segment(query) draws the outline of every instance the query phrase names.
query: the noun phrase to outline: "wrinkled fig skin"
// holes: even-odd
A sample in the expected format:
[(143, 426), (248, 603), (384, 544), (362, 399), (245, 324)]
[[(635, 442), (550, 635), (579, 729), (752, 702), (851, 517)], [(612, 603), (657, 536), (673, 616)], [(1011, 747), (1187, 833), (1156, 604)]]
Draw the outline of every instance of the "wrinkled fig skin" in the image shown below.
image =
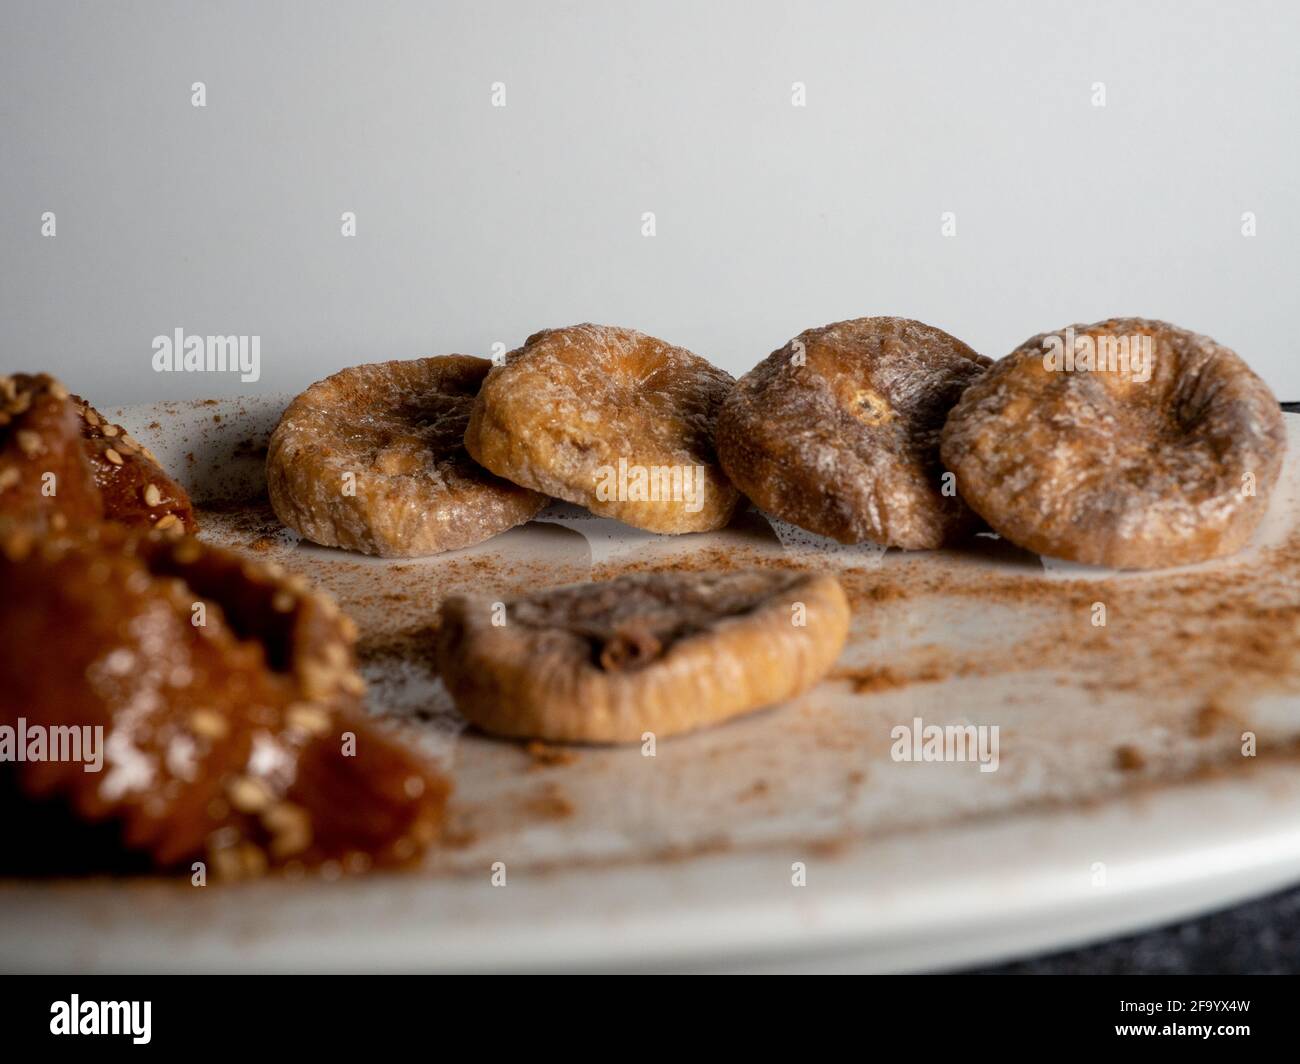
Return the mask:
[[(1051, 557), (1122, 569), (1145, 569), (1193, 563), (1233, 553), (1245, 545), (1264, 516), (1285, 450), (1285, 428), (1277, 402), (1269, 389), (1234, 352), (1208, 338), (1159, 321), (1123, 318), (1072, 327), (1075, 337), (1151, 337), (1150, 380), (1141, 381), (1142, 371), (1052, 370), (1044, 366), (1047, 337), (1065, 338), (1066, 330), (1034, 336), (1002, 360), (966, 392), (949, 417), (942, 439), (942, 460), (957, 476), (958, 491), (995, 531), (1019, 546)], [(1242, 492), (1253, 478), (1253, 495)]]
[(857, 319), (808, 330), (774, 353), (738, 381), (725, 402), (717, 427), (717, 445), (722, 465), (737, 487), (764, 511), (800, 527), (845, 543), (874, 542), (907, 549), (931, 549), (962, 539), (977, 522), (955, 491), (944, 494), (937, 442), (949, 409), (992, 362), (941, 330), (916, 321), (887, 317)]
[[(637, 573), (606, 582), (543, 591), (507, 602), (505, 626), (494, 625), (491, 598), (456, 596), (444, 602), (437, 652), (443, 679), (466, 718), (485, 731), (504, 736), (591, 743), (641, 742), (646, 731), (662, 737), (699, 728), (793, 697), (814, 685), (835, 662), (847, 635), (851, 610), (834, 576), (771, 570), (753, 570), (728, 573)], [(795, 623), (799, 603), (806, 625)]]
[[(496, 477), (472, 462), (462, 443), (474, 397), (492, 365), (488, 360), (462, 355), (363, 365), (346, 369), (311, 386), (288, 406), (269, 442), (267, 465), (268, 493), (279, 520), (313, 542), (385, 557), (422, 556), (473, 545), (529, 520), (546, 504), (546, 497)], [(355, 491), (344, 491), (350, 473)]]
[[(740, 498), (718, 463), (713, 446), (713, 425), (732, 378), (693, 353), (630, 329), (585, 324), (536, 333), (488, 375), (473, 409), (464, 441), (471, 455), (486, 468), (514, 482), (648, 531), (670, 534), (713, 530), (726, 526)], [(606, 469), (618, 469), (620, 461), (644, 469), (703, 470), (703, 493), (698, 506), (690, 499), (602, 498), (599, 489)]]
[[(103, 728), (101, 771), (85, 773), (82, 761), (63, 759), (0, 765), (0, 793), (21, 804), (5, 820), (19, 819), (32, 809), (54, 833), (27, 839), (32, 866), (87, 872), (140, 869), (191, 875), (193, 862), (204, 862), (209, 879), (247, 879), (277, 867), (307, 869), (336, 861), (343, 872), (410, 862), (436, 835), (448, 788), (439, 776), (377, 729), (360, 706), (364, 687), (352, 661), (353, 628), (331, 601), (314, 594), (299, 580), (195, 540), (137, 533), (107, 522), (66, 536), (0, 540), (0, 723), (16, 728), (20, 718), (37, 727)], [(203, 625), (192, 624), (196, 603), (204, 606)], [(81, 842), (99, 840), (82, 856)], [(102, 864), (77, 865), (83, 856)]]

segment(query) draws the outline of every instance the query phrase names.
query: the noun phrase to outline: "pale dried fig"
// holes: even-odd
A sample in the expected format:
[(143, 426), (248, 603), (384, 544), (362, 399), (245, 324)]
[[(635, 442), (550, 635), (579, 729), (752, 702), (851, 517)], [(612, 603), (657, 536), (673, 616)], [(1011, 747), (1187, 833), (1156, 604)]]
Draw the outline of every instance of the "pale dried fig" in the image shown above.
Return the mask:
[(741, 378), (728, 396), (718, 420), (717, 445), (722, 465), (738, 488), (766, 512), (802, 528), (847, 544), (870, 542), (909, 549), (937, 548), (970, 532), (977, 522), (952, 485), (944, 485), (937, 443), (949, 408), (991, 362), (942, 330), (912, 320), (884, 317), (856, 319), (805, 331)]
[(1144, 569), (1192, 563), (1234, 552), (1244, 546), (1264, 516), (1287, 443), (1280, 407), (1267, 386), (1235, 353), (1211, 339), (1159, 321), (1121, 317), (1034, 336), (1002, 360), (964, 394), (948, 418), (942, 440), (943, 463), (956, 474), (958, 491), (992, 528), (1016, 545), (1048, 556), (1123, 569)]
[(492, 363), (469, 355), (448, 356), (371, 364), (346, 369), (311, 386), (289, 405), (270, 439), (266, 476), (271, 503), (281, 521), (313, 542), (390, 558), (426, 555), (473, 545), (531, 519), (546, 503), (546, 497), (495, 477), (472, 461), (462, 445), (470, 407)]
[(474, 406), (464, 441), (471, 455), (485, 467), (512, 481), (648, 531), (674, 533), (714, 530), (726, 525), (740, 498), (716, 460), (712, 437), (717, 411), (733, 380), (726, 373), (688, 351), (630, 329), (586, 324), (536, 333), (489, 374)]
[(837, 658), (847, 634), (851, 610), (834, 576), (779, 570), (751, 570), (725, 573), (663, 572), (633, 574), (605, 582), (567, 586), (495, 604), (487, 597), (452, 596), (443, 606), (437, 654), (444, 681), (467, 719), (486, 731), (505, 736), (598, 743), (638, 742), (647, 731), (659, 737), (703, 727), (794, 696), (816, 684)]

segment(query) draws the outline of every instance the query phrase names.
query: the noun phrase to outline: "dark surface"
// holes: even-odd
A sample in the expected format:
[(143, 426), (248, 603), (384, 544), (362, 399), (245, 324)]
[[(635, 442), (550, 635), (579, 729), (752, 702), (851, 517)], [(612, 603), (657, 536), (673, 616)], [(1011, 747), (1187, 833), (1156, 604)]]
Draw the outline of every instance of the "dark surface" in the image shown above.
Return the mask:
[(1300, 972), (1300, 888), (1295, 888), (1219, 913), (1148, 932), (1065, 953), (1051, 955), (978, 971), (996, 974), (1292, 974)]

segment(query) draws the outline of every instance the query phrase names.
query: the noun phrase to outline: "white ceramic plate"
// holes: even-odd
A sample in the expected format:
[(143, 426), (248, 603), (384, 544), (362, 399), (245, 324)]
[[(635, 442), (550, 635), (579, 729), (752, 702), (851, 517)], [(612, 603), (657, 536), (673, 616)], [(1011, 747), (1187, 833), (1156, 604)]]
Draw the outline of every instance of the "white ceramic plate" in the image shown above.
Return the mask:
[[(754, 513), (723, 533), (674, 539), (633, 533), (564, 505), (483, 546), (432, 559), (388, 563), (301, 544), (256, 509), (226, 505), (207, 518), (205, 537), (274, 558), (333, 591), (360, 622), (374, 706), (446, 765), (457, 783), (447, 843), (411, 874), (198, 888), (158, 880), (0, 883), (0, 960), (10, 970), (123, 971), (726, 969), (910, 970), (944, 968), (1058, 949), (1230, 904), (1300, 879), (1300, 777), (1287, 752), (1300, 732), (1291, 602), (1300, 603), (1299, 471), (1291, 461), (1265, 526), (1248, 552), (1228, 561), (1161, 574), (1124, 575), (1050, 565), (989, 538), (965, 555), (830, 550)], [(855, 627), (836, 674), (803, 698), (706, 732), (661, 742), (652, 758), (635, 749), (588, 749), (553, 757), (467, 732), (423, 659), (421, 632), (442, 593), (460, 587), (518, 589), (607, 575), (632, 565), (767, 563), (793, 558), (839, 568), (855, 602)], [(159, 404), (113, 412), (201, 496), (258, 497), (262, 444), (284, 402), (283, 396), (202, 404)], [(891, 758), (891, 728), (912, 722), (999, 726), (998, 771), (966, 763), (902, 763)], [(1257, 736), (1260, 757), (1241, 757), (1242, 733)], [(1106, 630), (1091, 624), (1096, 600), (1111, 609)]]

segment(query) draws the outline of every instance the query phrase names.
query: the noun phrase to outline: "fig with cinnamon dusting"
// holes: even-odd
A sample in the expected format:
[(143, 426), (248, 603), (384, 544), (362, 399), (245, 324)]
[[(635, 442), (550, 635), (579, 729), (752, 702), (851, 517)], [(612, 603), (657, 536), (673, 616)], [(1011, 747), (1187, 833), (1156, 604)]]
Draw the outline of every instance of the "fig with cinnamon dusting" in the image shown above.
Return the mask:
[(950, 407), (991, 362), (959, 340), (932, 326), (906, 319), (882, 317), (850, 320), (805, 331), (737, 381), (722, 408), (717, 427), (717, 446), (722, 465), (738, 488), (766, 512), (805, 529), (844, 543), (872, 542), (909, 549), (936, 548), (970, 533), (977, 521), (954, 489), (945, 491), (938, 449), (939, 435)]
[(967, 391), (950, 414), (942, 438), (942, 460), (956, 473), (959, 492), (993, 529), (1018, 546), (1049, 556), (1123, 569), (1144, 569), (1193, 563), (1235, 552), (1246, 544), (1266, 512), (1285, 449), (1285, 431), (1279, 405), (1267, 386), (1235, 353), (1211, 339), (1160, 321), (1123, 317), (1034, 336), (1001, 361)]
[(246, 878), (278, 866), (312, 867), (334, 861), (342, 871), (409, 862), (436, 836), (448, 787), (438, 775), (376, 728), (362, 709), (363, 683), (353, 664), (351, 622), (301, 580), (185, 537), (178, 540), (104, 523), (73, 534), (0, 540), (0, 724), (91, 732), (103, 728), (99, 771), (73, 759), (1, 765), (5, 793), (25, 803), (2, 818), (9, 823), (60, 809), (57, 830), (45, 830), (31, 843), (55, 856), (79, 853), (81, 841), (112, 825), (121, 859), (135, 855), (156, 871), (185, 870), (198, 859), (221, 878)]
[(835, 577), (773, 569), (719, 573), (667, 572), (632, 574), (602, 583), (576, 585), (535, 593), (504, 603), (504, 613), (488, 598), (456, 596), (444, 602), (437, 651), (443, 679), (466, 718), (484, 730), (505, 736), (594, 743), (637, 742), (647, 730), (661, 737), (702, 727), (793, 697), (818, 682), (838, 656), (847, 634), (851, 611)]
[(346, 369), (312, 385), (289, 405), (270, 439), (266, 469), (269, 497), (279, 520), (313, 542), (390, 558), (427, 555), (473, 545), (531, 519), (547, 501), (544, 496), (496, 477), (473, 462), (462, 445), (471, 405), (492, 364), (487, 360), (464, 355), (445, 356), (365, 365)]
[(720, 467), (713, 450), (713, 428), (719, 407), (732, 381), (730, 376), (693, 353), (631, 329), (585, 324), (536, 333), (489, 374), (472, 410), (464, 444), (477, 461), (500, 476), (648, 531), (671, 534), (718, 529), (726, 525), (740, 497)]

